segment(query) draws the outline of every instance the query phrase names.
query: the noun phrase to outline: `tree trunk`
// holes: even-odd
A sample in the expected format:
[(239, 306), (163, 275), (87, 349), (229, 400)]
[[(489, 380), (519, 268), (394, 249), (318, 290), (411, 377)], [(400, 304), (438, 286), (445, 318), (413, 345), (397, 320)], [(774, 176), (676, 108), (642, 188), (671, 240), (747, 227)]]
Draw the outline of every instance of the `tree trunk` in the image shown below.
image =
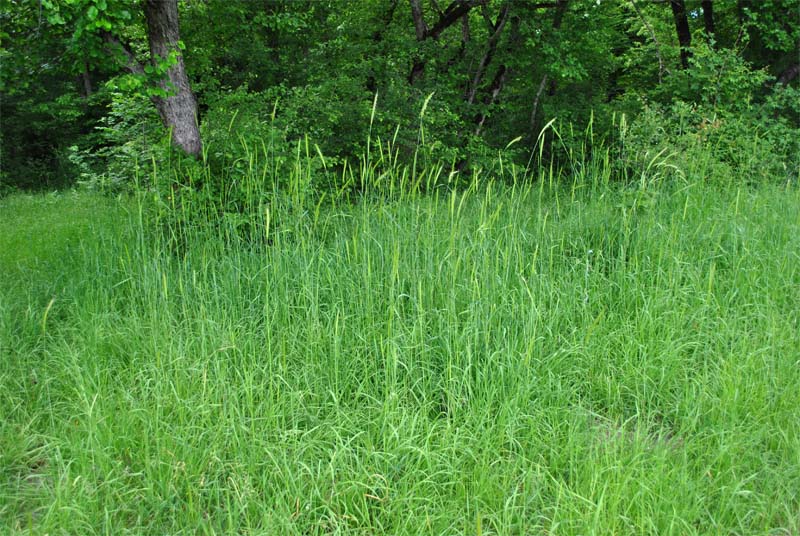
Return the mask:
[[(498, 69), (488, 89), (489, 92), (484, 101), (485, 106), (484, 111), (479, 114), (475, 121), (477, 127), (475, 131), (475, 136), (479, 136), (488, 117), (488, 111), (491, 106), (494, 105), (503, 89), (508, 76), (509, 67), (505, 64), (501, 64)], [(511, 55), (518, 45), (520, 38), (520, 26), (521, 22), (520, 17), (516, 16), (512, 18), (511, 27), (511, 34), (506, 47), (506, 54)], [(508, 15), (507, 11), (501, 15), (504, 20)], [(498, 21), (497, 27), (498, 31), (502, 30)], [(510, 6), (510, 2), (505, 5)]]
[(415, 27), (415, 32), (417, 41), (421, 41), (424, 40), (428, 31), (428, 28), (423, 16), (422, 7), (419, 0), (409, 0), (410, 5), (411, 7), (412, 17)]
[(193, 157), (201, 157), (202, 145), (198, 125), (197, 102), (191, 90), (179, 46), (179, 26), (177, 0), (145, 0), (144, 8), (151, 58), (151, 62), (155, 65), (169, 57), (172, 52), (177, 53), (177, 62), (166, 71), (167, 79), (160, 82), (160, 86), (170, 94), (166, 97), (154, 97), (153, 101), (164, 124), (170, 129), (173, 142), (185, 152)]
[[(493, 106), (504, 86), (508, 71), (508, 68), (504, 65), (500, 65), (490, 87), (490, 92), (485, 103), (487, 107)], [(483, 112), (477, 117), (476, 124), (475, 137), (479, 136), (487, 119), (487, 112)]]
[(682, 69), (688, 69), (689, 65), (688, 61), (691, 56), (691, 34), (688, 22), (685, 0), (670, 0), (670, 2), (676, 27), (680, 49), (680, 56)]
[(791, 81), (800, 76), (800, 63), (794, 63), (782, 72), (778, 79), (778, 83), (783, 86), (788, 85)]
[(539, 104), (544, 90), (550, 78), (545, 74), (542, 79), (534, 99), (530, 119), (530, 126), (532, 139), (536, 139), (538, 135), (537, 131), (538, 129), (538, 112)]
[(487, 21), (491, 34), (488, 41), (486, 50), (474, 75), (472, 82), (468, 87), (467, 100), (467, 104), (473, 104), (477, 93), (486, 71), (494, 56), (500, 38), (508, 18), (510, 3), (506, 2), (503, 6), (496, 22), (492, 22), (487, 16)]
[[(426, 39), (428, 31), (428, 27), (423, 16), (422, 7), (419, 0), (409, 0), (411, 8), (412, 17), (415, 27), (416, 40), (420, 42)], [(424, 61), (418, 56), (413, 59), (412, 69), (409, 74), (408, 79), (410, 85), (414, 85), (417, 80), (422, 77), (424, 70)]]
[(704, 25), (705, 30), (708, 37), (712, 37), (715, 33), (714, 19), (713, 12), (713, 0), (702, 0), (701, 5), (703, 11)]
[(89, 69), (88, 63), (84, 62), (82, 71), (79, 78), (82, 86), (82, 97), (87, 100), (92, 94), (93, 92), (91, 76)]

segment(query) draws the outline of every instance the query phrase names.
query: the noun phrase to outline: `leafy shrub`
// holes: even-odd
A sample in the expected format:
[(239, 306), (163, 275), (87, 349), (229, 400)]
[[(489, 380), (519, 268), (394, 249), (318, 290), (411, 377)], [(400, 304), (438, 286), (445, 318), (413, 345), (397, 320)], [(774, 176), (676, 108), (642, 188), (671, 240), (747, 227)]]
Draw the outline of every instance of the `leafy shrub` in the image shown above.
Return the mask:
[(155, 168), (161, 168), (169, 157), (169, 140), (154, 108), (146, 96), (113, 90), (109, 92), (110, 100), (107, 114), (103, 117), (96, 129), (96, 142), (91, 148), (81, 148), (77, 145), (68, 146), (66, 158), (72, 163), (78, 177), (78, 183), (87, 188), (108, 191), (117, 191), (131, 187), (137, 177), (149, 174)]
[(711, 181), (748, 183), (781, 182), (797, 179), (800, 149), (800, 91), (791, 87), (770, 88), (771, 78), (764, 70), (754, 69), (732, 49), (717, 50), (705, 43), (699, 43), (694, 49), (690, 68), (673, 74), (652, 94), (653, 100), (639, 97), (635, 105), (639, 110), (630, 123), (620, 126), (619, 165), (623, 169), (642, 168), (656, 154), (664, 153), (671, 156), (674, 171)]
[(750, 183), (783, 182), (797, 177), (799, 129), (783, 117), (776, 117), (765, 112), (765, 107), (752, 107), (749, 111), (737, 113), (679, 101), (667, 106), (647, 103), (629, 125), (623, 125), (620, 131), (618, 165), (629, 169), (646, 167), (655, 155), (663, 152), (671, 156), (674, 169), (693, 177), (723, 183), (731, 182)]

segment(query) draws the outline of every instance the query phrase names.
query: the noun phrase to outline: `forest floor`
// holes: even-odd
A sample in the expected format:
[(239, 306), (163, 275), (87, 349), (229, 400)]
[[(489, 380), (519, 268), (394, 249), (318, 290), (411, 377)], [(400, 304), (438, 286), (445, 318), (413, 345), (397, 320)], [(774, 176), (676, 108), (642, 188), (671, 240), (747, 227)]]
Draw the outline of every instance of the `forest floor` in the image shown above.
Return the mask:
[(16, 195), (0, 200), (0, 528), (2, 534), (799, 534), (800, 522), (800, 191), (795, 187), (713, 187), (697, 183), (645, 191), (613, 187), (598, 191), (500, 187), (328, 208), (254, 247), (221, 238), (189, 239), (177, 253), (151, 237), (135, 204), (84, 193)]

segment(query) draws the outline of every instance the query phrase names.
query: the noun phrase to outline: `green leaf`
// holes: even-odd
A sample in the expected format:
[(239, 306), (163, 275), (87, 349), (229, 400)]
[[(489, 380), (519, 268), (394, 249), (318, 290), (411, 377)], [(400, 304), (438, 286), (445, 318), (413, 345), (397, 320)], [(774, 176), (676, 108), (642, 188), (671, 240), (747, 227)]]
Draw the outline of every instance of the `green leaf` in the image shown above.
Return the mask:
[(98, 14), (98, 9), (94, 6), (90, 6), (87, 12), (87, 17), (91, 20), (95, 20)]
[(170, 96), (169, 92), (168, 92), (162, 88), (157, 87), (151, 88), (147, 91), (147, 95), (155, 97), (166, 98)]

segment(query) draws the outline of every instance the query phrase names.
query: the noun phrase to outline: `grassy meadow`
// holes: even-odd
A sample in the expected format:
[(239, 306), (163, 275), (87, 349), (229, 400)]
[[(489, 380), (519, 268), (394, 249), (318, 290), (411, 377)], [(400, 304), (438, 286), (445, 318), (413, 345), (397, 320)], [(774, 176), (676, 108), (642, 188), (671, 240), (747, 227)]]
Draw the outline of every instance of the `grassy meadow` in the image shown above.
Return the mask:
[(486, 182), (462, 189), (433, 188), (425, 195), (360, 196), (356, 202), (325, 202), (304, 213), (260, 211), (257, 241), (239, 240), (225, 221), (213, 232), (184, 230), (179, 248), (153, 231), (147, 199), (115, 199), (88, 193), (8, 196), (0, 204), (0, 534), (423, 534), (524, 535), (553, 534), (799, 534), (800, 522), (800, 191), (795, 185), (731, 187), (689, 180), (619, 186), (598, 181)]

